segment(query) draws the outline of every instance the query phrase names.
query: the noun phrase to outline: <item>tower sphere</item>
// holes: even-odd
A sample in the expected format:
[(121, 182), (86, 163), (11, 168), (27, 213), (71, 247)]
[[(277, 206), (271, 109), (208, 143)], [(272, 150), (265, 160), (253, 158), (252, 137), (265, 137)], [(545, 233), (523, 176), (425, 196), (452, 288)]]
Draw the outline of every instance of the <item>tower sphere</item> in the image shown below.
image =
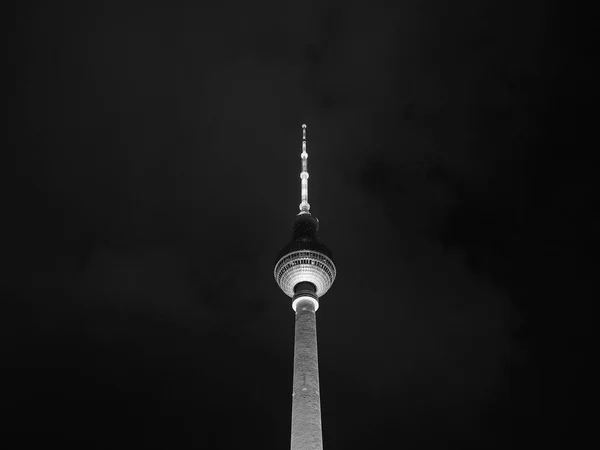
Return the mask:
[(313, 285), (316, 296), (320, 297), (327, 292), (335, 280), (336, 272), (332, 252), (318, 240), (317, 233), (320, 222), (309, 213), (300, 213), (294, 221), (293, 226), (292, 240), (279, 252), (275, 266), (274, 273), (275, 279), (279, 286), (290, 298), (297, 294), (295, 289), (301, 283), (309, 283)]

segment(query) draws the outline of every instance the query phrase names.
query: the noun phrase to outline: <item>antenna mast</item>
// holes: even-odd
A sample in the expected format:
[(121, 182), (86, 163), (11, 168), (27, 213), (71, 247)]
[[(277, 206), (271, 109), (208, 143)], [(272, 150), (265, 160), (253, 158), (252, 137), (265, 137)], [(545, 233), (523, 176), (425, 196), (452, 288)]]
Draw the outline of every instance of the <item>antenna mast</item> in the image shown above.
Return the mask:
[(302, 149), (301, 157), (302, 161), (302, 171), (300, 175), (301, 181), (301, 202), (299, 206), (300, 212), (299, 214), (310, 214), (310, 205), (308, 202), (308, 181), (309, 175), (307, 169), (307, 161), (308, 155), (306, 149), (306, 123), (301, 126), (303, 130)]

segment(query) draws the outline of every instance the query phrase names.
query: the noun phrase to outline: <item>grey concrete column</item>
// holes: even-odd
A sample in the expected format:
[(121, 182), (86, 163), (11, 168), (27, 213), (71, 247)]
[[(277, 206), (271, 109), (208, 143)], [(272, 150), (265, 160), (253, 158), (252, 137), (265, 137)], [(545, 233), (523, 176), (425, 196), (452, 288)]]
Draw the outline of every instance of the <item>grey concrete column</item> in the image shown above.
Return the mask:
[(299, 300), (296, 309), (295, 332), (294, 368), (293, 387), (292, 416), (291, 450), (323, 450), (322, 437), (320, 400), (319, 385), (315, 303), (310, 300)]

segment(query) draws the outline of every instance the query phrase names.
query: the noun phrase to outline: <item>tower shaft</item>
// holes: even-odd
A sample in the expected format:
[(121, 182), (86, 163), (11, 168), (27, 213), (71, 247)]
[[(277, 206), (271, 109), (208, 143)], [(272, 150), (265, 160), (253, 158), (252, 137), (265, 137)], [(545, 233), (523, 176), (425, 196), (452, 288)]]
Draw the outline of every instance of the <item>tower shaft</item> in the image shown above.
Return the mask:
[(323, 450), (322, 438), (321, 415), (319, 386), (315, 301), (301, 299), (296, 306), (294, 366), (293, 387), (292, 416), (291, 450)]

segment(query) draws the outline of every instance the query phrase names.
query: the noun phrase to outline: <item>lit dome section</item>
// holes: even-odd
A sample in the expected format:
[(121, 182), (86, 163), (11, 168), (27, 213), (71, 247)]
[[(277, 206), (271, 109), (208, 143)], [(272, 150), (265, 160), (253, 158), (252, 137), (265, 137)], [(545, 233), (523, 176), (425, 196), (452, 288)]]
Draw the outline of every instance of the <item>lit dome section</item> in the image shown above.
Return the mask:
[(295, 296), (294, 287), (301, 282), (307, 282), (313, 284), (316, 289), (315, 294), (319, 297), (323, 296), (329, 289), (335, 280), (336, 273), (336, 269), (332, 260), (325, 255), (321, 253), (309, 250), (300, 250), (288, 254), (281, 258), (276, 265), (274, 271), (275, 278), (280, 288), (290, 297)]

